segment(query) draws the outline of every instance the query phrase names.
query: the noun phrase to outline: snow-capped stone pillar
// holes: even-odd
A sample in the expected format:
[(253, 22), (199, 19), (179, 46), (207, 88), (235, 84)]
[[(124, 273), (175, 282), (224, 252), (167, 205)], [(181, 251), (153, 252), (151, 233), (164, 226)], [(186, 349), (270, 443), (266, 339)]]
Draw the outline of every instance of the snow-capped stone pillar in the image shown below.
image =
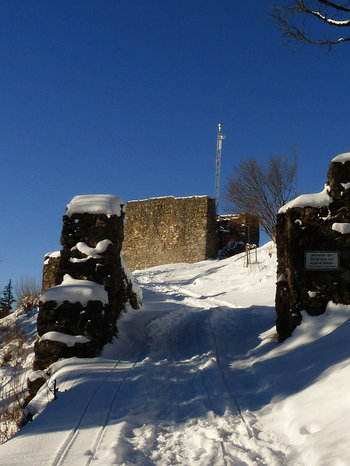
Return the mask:
[(47, 255), (45, 259), (43, 285), (44, 292), (40, 298), (37, 328), (38, 332), (38, 339), (35, 345), (35, 353), (34, 370), (44, 369), (58, 359), (75, 356), (82, 357), (93, 357), (98, 355), (103, 345), (109, 341), (116, 333), (116, 321), (121, 311), (129, 306), (137, 309), (140, 305), (140, 295), (133, 284), (132, 277), (122, 262), (121, 251), (123, 236), (123, 202), (120, 198), (109, 195), (76, 196), (68, 205), (63, 220), (61, 242), (63, 249), (58, 253)]
[(276, 326), (280, 341), (290, 336), (296, 326), (300, 324), (303, 310), (312, 315), (318, 315), (324, 313), (328, 302), (332, 301), (337, 303), (350, 304), (350, 153), (345, 153), (334, 158), (330, 165), (328, 173), (328, 181), (324, 190), (320, 193), (300, 196), (288, 203), (280, 209), (277, 219), (276, 239), (278, 264), (277, 275), (276, 308)]

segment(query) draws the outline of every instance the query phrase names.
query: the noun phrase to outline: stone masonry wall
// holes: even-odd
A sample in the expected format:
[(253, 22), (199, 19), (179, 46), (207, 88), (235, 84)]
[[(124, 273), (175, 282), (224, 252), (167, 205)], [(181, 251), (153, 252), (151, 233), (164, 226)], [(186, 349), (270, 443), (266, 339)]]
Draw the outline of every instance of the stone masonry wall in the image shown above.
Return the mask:
[(168, 197), (128, 202), (126, 207), (125, 236), (123, 247), (123, 257), (130, 270), (141, 269), (161, 264), (186, 262), (191, 263), (217, 257), (217, 246), (216, 223), (215, 200), (206, 196), (195, 196), (183, 198)]
[[(114, 196), (95, 196), (77, 196), (68, 206), (64, 215), (61, 242), (63, 249), (59, 252), (45, 256), (43, 277), (43, 293), (40, 298), (37, 326), (38, 339), (35, 344), (35, 357), (33, 367), (34, 371), (42, 371), (59, 359), (73, 357), (96, 357), (105, 343), (109, 342), (116, 333), (116, 324), (119, 313), (129, 305), (135, 309), (140, 306), (140, 297), (135, 290), (132, 279), (124, 265), (120, 254), (123, 240), (123, 218), (122, 201)], [(28, 383), (29, 391), (32, 397), (45, 378), (33, 376)]]
[(247, 244), (254, 244), (257, 248), (259, 245), (259, 218), (258, 216), (246, 213), (239, 213), (241, 214), (219, 215), (218, 218), (218, 238), (219, 258), (226, 258), (245, 251)]
[(280, 342), (292, 334), (295, 327), (301, 323), (303, 310), (312, 315), (318, 315), (325, 312), (328, 302), (332, 301), (336, 303), (350, 304), (350, 154), (342, 154), (332, 160), (328, 173), (328, 181), (324, 191), (317, 194), (300, 196), (283, 207), (277, 217), (277, 226), (276, 235), (278, 266), (277, 271), (276, 310), (276, 326)]

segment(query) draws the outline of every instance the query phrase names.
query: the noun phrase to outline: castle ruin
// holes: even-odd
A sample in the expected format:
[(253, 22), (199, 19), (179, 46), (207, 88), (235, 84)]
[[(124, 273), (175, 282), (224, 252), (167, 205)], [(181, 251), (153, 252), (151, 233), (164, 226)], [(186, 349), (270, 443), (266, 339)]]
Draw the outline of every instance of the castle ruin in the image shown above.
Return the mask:
[(276, 328), (281, 342), (288, 337), (302, 320), (302, 311), (306, 311), (310, 315), (319, 315), (325, 312), (328, 302), (339, 304), (350, 304), (350, 153), (345, 153), (336, 157), (331, 161), (328, 172), (328, 181), (324, 190), (320, 193), (300, 196), (286, 204), (280, 211), (277, 217), (276, 237), (278, 266), (277, 273), (276, 308)]
[(178, 198), (172, 197), (153, 198), (145, 200), (127, 202), (126, 208), (125, 233), (125, 239), (123, 247), (123, 257), (130, 270), (141, 269), (163, 264), (184, 262), (191, 263), (217, 257), (218, 245), (217, 241), (215, 200), (207, 196), (195, 196)]

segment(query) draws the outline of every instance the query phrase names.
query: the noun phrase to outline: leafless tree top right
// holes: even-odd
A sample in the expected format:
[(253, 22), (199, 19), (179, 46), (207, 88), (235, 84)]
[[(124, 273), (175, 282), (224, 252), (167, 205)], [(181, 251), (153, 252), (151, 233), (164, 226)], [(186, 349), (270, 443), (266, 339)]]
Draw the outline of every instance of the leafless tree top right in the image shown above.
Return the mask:
[(335, 2), (326, 0), (293, 0), (287, 4), (275, 3), (271, 3), (272, 11), (269, 16), (272, 21), (277, 24), (279, 30), (282, 31), (284, 37), (303, 44), (312, 44), (326, 46), (330, 48), (335, 45), (350, 41), (350, 1), (340, 0)]

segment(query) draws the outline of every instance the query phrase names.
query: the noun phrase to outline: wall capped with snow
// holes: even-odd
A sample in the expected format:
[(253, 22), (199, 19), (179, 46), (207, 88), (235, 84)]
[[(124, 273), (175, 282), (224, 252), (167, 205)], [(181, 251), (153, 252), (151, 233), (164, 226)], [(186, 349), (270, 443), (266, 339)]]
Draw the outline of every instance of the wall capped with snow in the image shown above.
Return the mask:
[(299, 196), (281, 208), (277, 218), (276, 240), (277, 244), (278, 274), (276, 297), (276, 325), (280, 340), (285, 340), (301, 321), (301, 311), (305, 309), (310, 315), (318, 315), (324, 313), (328, 302), (332, 301), (336, 303), (350, 304), (350, 152), (336, 157), (331, 162), (328, 173), (328, 181), (323, 191), (319, 193)]
[(45, 258), (43, 277), (43, 293), (40, 299), (37, 328), (39, 337), (35, 345), (35, 353), (34, 370), (44, 369), (58, 359), (75, 356), (84, 357), (95, 357), (104, 345), (116, 334), (116, 321), (121, 311), (129, 305), (135, 309), (140, 306), (140, 297), (130, 275), (121, 258), (121, 250), (123, 238), (123, 207), (121, 199), (114, 196), (102, 195), (78, 196), (68, 204), (63, 220), (63, 226), (61, 238), (62, 250), (56, 253), (48, 254)]
[(142, 269), (162, 264), (187, 262), (192, 263), (211, 258), (217, 257), (216, 215), (215, 208), (215, 200), (207, 196), (194, 196), (183, 198), (167, 197), (128, 202), (126, 207), (125, 238), (123, 249), (123, 256), (127, 265), (131, 270)]

